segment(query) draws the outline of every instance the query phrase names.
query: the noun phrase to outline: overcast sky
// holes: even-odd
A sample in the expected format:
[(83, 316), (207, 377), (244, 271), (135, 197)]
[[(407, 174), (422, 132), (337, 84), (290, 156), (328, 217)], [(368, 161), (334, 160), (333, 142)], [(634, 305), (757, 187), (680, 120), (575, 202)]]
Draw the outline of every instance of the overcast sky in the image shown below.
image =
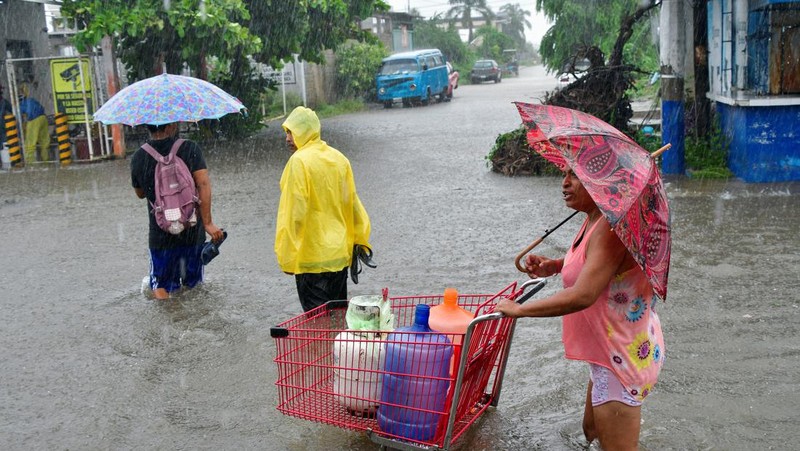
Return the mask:
[[(498, 12), (503, 5), (511, 3), (519, 4), (521, 8), (530, 11), (532, 16), (527, 17), (532, 26), (530, 29), (526, 29), (526, 39), (537, 47), (542, 37), (550, 25), (543, 15), (538, 15), (535, 10), (535, 0), (522, 1), (508, 0), (487, 0), (486, 3), (493, 11)], [(391, 6), (393, 11), (400, 12), (406, 12), (410, 9), (417, 9), (424, 17), (428, 18), (437, 13), (444, 13), (451, 7), (447, 0), (385, 0)]]

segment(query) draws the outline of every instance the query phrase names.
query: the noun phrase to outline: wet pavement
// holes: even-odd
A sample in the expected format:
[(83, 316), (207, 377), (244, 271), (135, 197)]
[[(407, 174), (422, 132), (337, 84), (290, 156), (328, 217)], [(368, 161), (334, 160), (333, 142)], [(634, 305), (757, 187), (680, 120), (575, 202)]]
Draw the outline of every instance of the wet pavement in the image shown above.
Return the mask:
[[(281, 170), (289, 155), (277, 124), (243, 143), (205, 145), (214, 191), (214, 221), (230, 233), (218, 256), (207, 268), (205, 285), (161, 304), (140, 294), (141, 279), (148, 271), (145, 205), (130, 188), (127, 160), (0, 174), (0, 218), (6, 232), (0, 247), (2, 296), (0, 439), (4, 449), (205, 449), (368, 450), (378, 448), (362, 434), (283, 416), (276, 411), (274, 347), (268, 328), (301, 312), (292, 278), (279, 272), (272, 249)], [(673, 248), (668, 301), (660, 304), (667, 351), (661, 381), (643, 407), (641, 449), (786, 449), (798, 442), (800, 347), (800, 276), (800, 183), (746, 184), (736, 181), (699, 181), (681, 177), (666, 179), (673, 218)], [(439, 294), (449, 285), (464, 293), (492, 293), (523, 277), (512, 264), (516, 253), (570, 213), (560, 198), (560, 178), (509, 178), (490, 172), (485, 157), (497, 136), (520, 125), (513, 100), (536, 101), (557, 82), (540, 68), (521, 68), (521, 77), (457, 89), (453, 101), (416, 108), (376, 109), (323, 120), (323, 138), (350, 157), (360, 195), (372, 219), (376, 269), (366, 269), (349, 295), (375, 294), (387, 286), (393, 295)], [(499, 407), (485, 416), (460, 443), (460, 449), (585, 449), (580, 426), (588, 370), (584, 364), (563, 360), (559, 319), (523, 319), (518, 324)], [(576, 218), (546, 239), (536, 252), (561, 256), (581, 221)], [(538, 297), (556, 291), (561, 281), (556, 277)]]

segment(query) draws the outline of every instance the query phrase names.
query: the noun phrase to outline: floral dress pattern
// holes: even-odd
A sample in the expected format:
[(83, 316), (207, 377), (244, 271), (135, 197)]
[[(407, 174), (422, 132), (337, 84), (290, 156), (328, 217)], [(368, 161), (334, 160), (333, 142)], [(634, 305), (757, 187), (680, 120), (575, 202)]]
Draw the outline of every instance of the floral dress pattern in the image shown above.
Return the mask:
[[(591, 307), (563, 317), (563, 338), (566, 358), (587, 361), (610, 369), (632, 396), (641, 401), (652, 391), (664, 362), (665, 350), (659, 317), (656, 312), (657, 299), (650, 283), (639, 266), (616, 276)], [(595, 229), (596, 223), (578, 246), (572, 246), (565, 258), (562, 273), (565, 289), (574, 284), (586, 260), (585, 254), (588, 238)]]

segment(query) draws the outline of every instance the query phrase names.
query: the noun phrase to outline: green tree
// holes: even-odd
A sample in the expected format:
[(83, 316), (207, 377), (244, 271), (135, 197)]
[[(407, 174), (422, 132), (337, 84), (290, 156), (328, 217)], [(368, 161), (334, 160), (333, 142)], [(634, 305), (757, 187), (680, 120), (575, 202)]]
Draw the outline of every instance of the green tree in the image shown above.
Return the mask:
[(128, 0), (64, 0), (61, 13), (67, 18), (76, 19), (80, 30), (73, 38), (73, 42), (83, 52), (98, 44), (105, 35), (115, 37), (120, 58), (127, 68), (130, 78), (139, 79), (161, 72), (163, 63), (169, 72), (179, 72), (185, 64), (197, 73), (204, 73), (205, 56), (223, 54), (239, 47), (251, 52), (259, 51), (261, 40), (240, 24), (249, 18), (249, 13), (242, 0), (174, 0), (166, 9), (164, 0), (142, 0), (132, 3)]
[(461, 40), (454, 26), (449, 26), (446, 30), (439, 27), (440, 19), (438, 16), (426, 20), (422, 20), (415, 22), (414, 29), (414, 37), (417, 48), (439, 48), (451, 63), (458, 64), (465, 63), (468, 59), (468, 53), (467, 46)]
[(476, 37), (483, 37), (481, 45), (477, 48), (477, 52), (480, 57), (492, 59), (499, 61), (503, 61), (503, 50), (513, 48), (515, 44), (514, 40), (508, 35), (498, 31), (490, 25), (485, 25), (476, 30)]
[(507, 22), (503, 27), (503, 32), (512, 37), (516, 43), (518, 49), (523, 50), (526, 42), (525, 35), (525, 27), (530, 28), (531, 24), (527, 17), (531, 16), (531, 12), (522, 8), (519, 4), (506, 4), (501, 7), (500, 10), (506, 16)]
[(260, 52), (254, 56), (256, 60), (276, 66), (283, 60), (289, 59), (293, 54), (298, 54), (302, 60), (319, 63), (323, 62), (323, 51), (334, 50), (350, 39), (361, 41), (371, 41), (373, 35), (367, 30), (361, 30), (359, 26), (360, 20), (368, 17), (377, 11), (387, 11), (390, 7), (382, 0), (305, 0), (283, 1), (244, 0), (252, 17), (246, 24), (254, 34), (260, 37), (264, 43)]
[[(540, 54), (546, 67), (552, 71), (560, 71), (565, 63), (577, 56), (582, 57), (581, 53), (586, 49), (597, 47), (606, 55), (610, 56), (614, 52), (623, 18), (635, 16), (637, 11), (650, 7), (659, 1), (646, 0), (644, 6), (642, 0), (596, 0), (589, 2), (578, 2), (567, 0), (536, 0), (536, 10), (543, 13), (554, 24), (543, 37), (539, 49)], [(619, 54), (620, 60), (635, 61), (643, 70), (655, 70), (658, 66), (658, 59), (655, 47), (651, 39), (649, 20), (637, 20), (632, 26), (630, 38), (623, 41), (624, 47)]]
[[(366, 39), (367, 33), (358, 28), (358, 21), (374, 12), (388, 10), (388, 5), (382, 0), (304, 0), (290, 1), (234, 0), (64, 0), (61, 13), (68, 19), (76, 19), (80, 30), (72, 40), (83, 51), (98, 44), (104, 36), (113, 36), (119, 58), (124, 64), (131, 81), (143, 79), (161, 72), (162, 63), (170, 73), (179, 73), (186, 65), (198, 76), (216, 83), (245, 102), (249, 99), (257, 99), (268, 84), (257, 73), (256, 63), (266, 63), (278, 69), (296, 53), (305, 61), (322, 62), (325, 49), (335, 49), (349, 38)], [(258, 119), (257, 112), (251, 111), (250, 121), (254, 127)]]
[(468, 28), (468, 42), (472, 42), (473, 38), (473, 12), (478, 13), (479, 17), (489, 23), (494, 16), (493, 12), (487, 4), (486, 0), (448, 0), (448, 4), (453, 5), (446, 13), (446, 17), (452, 20), (456, 19), (460, 19), (462, 27)]

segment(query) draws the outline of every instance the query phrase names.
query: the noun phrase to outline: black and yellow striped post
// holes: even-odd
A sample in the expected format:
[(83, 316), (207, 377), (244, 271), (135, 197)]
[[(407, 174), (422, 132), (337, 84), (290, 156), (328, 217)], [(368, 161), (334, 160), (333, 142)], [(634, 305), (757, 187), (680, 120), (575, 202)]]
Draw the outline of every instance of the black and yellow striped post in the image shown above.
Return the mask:
[(6, 143), (9, 149), (10, 162), (12, 167), (21, 166), (22, 164), (22, 154), (20, 146), (20, 142), (16, 119), (13, 114), (6, 114), (4, 117), (6, 136)]
[(69, 140), (68, 126), (67, 122), (69, 117), (64, 113), (60, 112), (55, 115), (55, 128), (57, 137), (59, 158), (62, 166), (66, 166), (72, 163), (71, 159), (72, 153), (71, 144)]

